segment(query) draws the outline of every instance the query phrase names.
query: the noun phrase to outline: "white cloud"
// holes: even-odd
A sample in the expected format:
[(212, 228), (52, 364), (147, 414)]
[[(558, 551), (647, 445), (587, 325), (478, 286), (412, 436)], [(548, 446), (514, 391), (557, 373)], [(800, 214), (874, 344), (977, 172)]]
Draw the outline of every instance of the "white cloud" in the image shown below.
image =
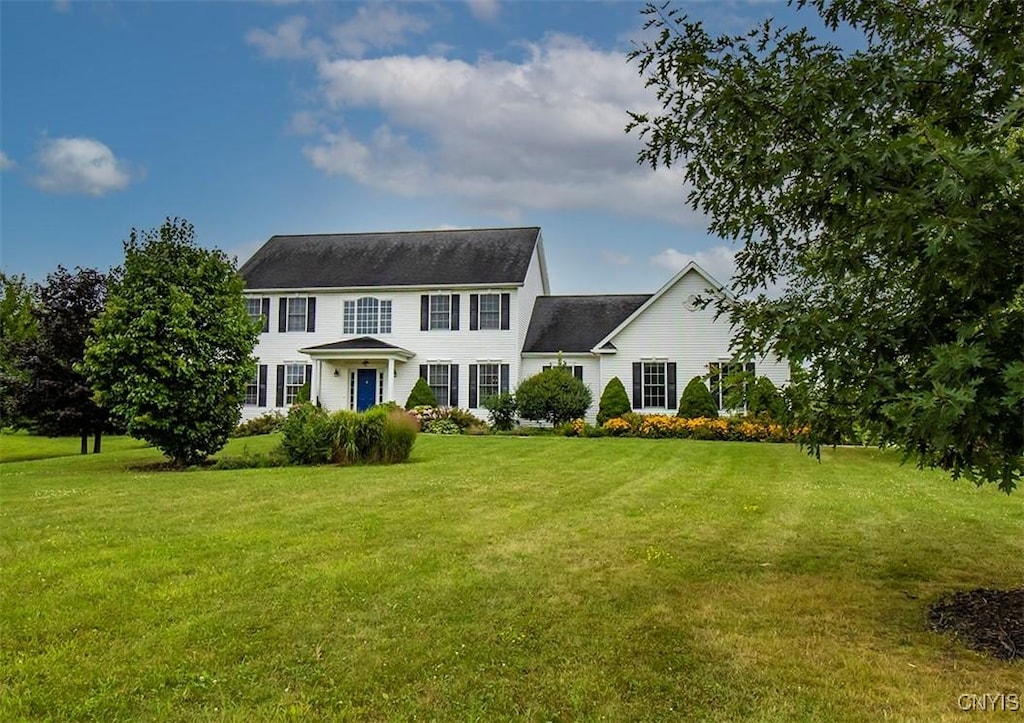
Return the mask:
[(488, 22), (494, 21), (498, 16), (500, 12), (500, 2), (497, 0), (466, 0), (468, 6), (471, 12), (477, 19)]
[(676, 273), (691, 261), (695, 262), (721, 284), (728, 286), (735, 270), (735, 252), (729, 247), (722, 245), (719, 245), (692, 253), (681, 252), (672, 248), (666, 249), (650, 258), (649, 262), (653, 266), (667, 269)]
[(273, 59), (297, 59), (308, 58), (325, 59), (332, 54), (338, 54), (348, 57), (361, 57), (370, 50), (393, 48), (404, 44), (408, 34), (425, 32), (430, 26), (423, 17), (403, 12), (389, 5), (373, 4), (359, 7), (353, 16), (345, 22), (333, 25), (327, 29), (326, 38), (314, 37), (307, 34), (309, 23), (305, 16), (293, 16), (283, 21), (272, 31), (254, 28), (247, 32), (245, 38), (248, 43), (257, 47), (265, 57)]
[(626, 254), (623, 254), (607, 250), (602, 250), (599, 255), (603, 262), (615, 266), (626, 266), (632, 264), (632, 257)]
[(0, 171), (7, 170), (12, 168), (17, 164), (2, 151), (0, 151)]
[[(683, 223), (703, 224), (703, 219), (687, 209), (680, 171), (673, 169), (650, 170), (635, 163), (640, 141), (624, 132), (627, 109), (640, 111), (656, 109), (656, 102), (622, 53), (600, 51), (575, 38), (552, 34), (539, 43), (525, 45), (526, 56), (520, 63), (482, 58), (474, 62), (439, 57), (395, 55), (370, 59), (322, 59), (317, 66), (325, 109), (334, 115), (324, 120), (333, 128), (304, 150), (313, 165), (327, 173), (343, 175), (371, 187), (407, 195), (452, 194), (489, 209), (517, 217), (523, 209), (605, 208)], [(384, 120), (374, 130), (356, 136), (344, 119), (349, 110), (379, 111)]]
[(84, 194), (98, 196), (127, 187), (133, 178), (126, 163), (116, 158), (111, 149), (100, 141), (88, 138), (56, 138), (43, 143), (38, 155), (38, 161), (41, 172), (35, 177), (35, 184), (42, 190), (55, 193)]
[(250, 29), (246, 35), (246, 41), (260, 49), (265, 57), (273, 59), (296, 59), (321, 56), (325, 51), (325, 46), (321, 41), (314, 39), (307, 40), (304, 36), (307, 25), (307, 18), (300, 16), (294, 16), (280, 23), (274, 31), (270, 32), (260, 29)]

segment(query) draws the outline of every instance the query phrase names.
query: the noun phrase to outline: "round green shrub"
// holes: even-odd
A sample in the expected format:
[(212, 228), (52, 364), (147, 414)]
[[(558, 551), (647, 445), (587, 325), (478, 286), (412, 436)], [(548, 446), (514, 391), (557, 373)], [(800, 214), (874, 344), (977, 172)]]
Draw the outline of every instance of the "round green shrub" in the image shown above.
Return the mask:
[(681, 397), (677, 416), (685, 418), (718, 418), (717, 404), (701, 377), (697, 376), (689, 381)]
[(603, 425), (607, 420), (620, 417), (632, 410), (631, 404), (625, 388), (621, 381), (618, 377), (613, 377), (606, 386), (600, 399), (597, 420), (597, 425)]
[(491, 423), (497, 431), (510, 431), (515, 427), (518, 421), (517, 415), (518, 409), (516, 400), (514, 395), (508, 392), (490, 396), (483, 400), (483, 407), (488, 410)]
[(757, 379), (749, 393), (747, 407), (748, 414), (757, 416), (766, 415), (776, 421), (783, 420), (786, 415), (786, 408), (785, 403), (780, 393), (770, 379), (762, 376)]
[(290, 464), (305, 465), (325, 464), (331, 461), (335, 437), (335, 425), (331, 417), (321, 408), (307, 402), (295, 405), (291, 408), (281, 427), (282, 437), (281, 446)]
[(545, 370), (526, 379), (519, 386), (516, 392), (519, 414), (526, 419), (549, 422), (555, 427), (584, 416), (592, 401), (592, 395), (588, 387), (578, 379), (563, 364)]

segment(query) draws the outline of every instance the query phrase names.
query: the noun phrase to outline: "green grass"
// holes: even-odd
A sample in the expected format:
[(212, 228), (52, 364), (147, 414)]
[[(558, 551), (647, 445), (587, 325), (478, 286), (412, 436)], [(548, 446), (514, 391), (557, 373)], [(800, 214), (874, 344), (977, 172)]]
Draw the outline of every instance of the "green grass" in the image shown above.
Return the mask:
[[(926, 605), (948, 590), (1020, 586), (1024, 556), (1024, 499), (898, 465), (895, 456), (862, 449), (827, 450), (820, 465), (791, 446), (660, 440), (420, 436), (410, 463), (393, 467), (152, 471), (158, 451), (111, 439), (104, 454), (0, 463), (0, 625), (0, 719), (197, 720), (660, 720), (849, 721), (961, 719), (956, 699), (963, 693), (1023, 693), (1021, 665), (990, 660), (925, 627)], [(4, 436), (4, 459), (40, 455), (40, 439)], [(275, 438), (233, 439), (227, 453), (267, 451)]]

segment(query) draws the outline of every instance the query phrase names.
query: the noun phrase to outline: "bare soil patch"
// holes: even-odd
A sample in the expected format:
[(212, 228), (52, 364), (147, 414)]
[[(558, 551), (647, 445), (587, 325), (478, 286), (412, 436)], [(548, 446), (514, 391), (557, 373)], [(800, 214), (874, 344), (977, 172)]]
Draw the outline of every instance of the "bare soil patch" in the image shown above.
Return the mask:
[(951, 631), (969, 647), (1002, 660), (1024, 660), (1024, 589), (996, 590), (982, 588), (974, 590), (955, 593), (942, 598), (930, 607), (928, 617), (931, 628), (939, 632)]

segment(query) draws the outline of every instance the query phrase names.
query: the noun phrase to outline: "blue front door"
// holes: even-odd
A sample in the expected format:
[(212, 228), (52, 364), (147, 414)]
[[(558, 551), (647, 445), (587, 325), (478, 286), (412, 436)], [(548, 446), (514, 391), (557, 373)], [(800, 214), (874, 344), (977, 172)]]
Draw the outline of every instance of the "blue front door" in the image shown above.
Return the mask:
[(377, 380), (377, 371), (373, 369), (359, 369), (357, 373), (357, 386), (356, 405), (357, 411), (363, 411), (376, 404)]

